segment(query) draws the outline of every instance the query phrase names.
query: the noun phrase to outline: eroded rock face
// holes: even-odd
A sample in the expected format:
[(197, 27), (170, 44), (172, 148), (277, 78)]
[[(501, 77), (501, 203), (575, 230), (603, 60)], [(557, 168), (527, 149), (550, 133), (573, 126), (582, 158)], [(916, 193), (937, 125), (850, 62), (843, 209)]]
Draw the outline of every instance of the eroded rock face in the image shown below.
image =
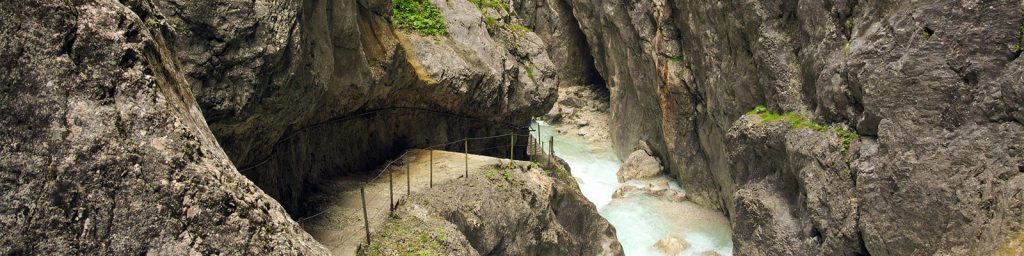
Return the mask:
[[(480, 12), (469, 3), (437, 2), (450, 22), (451, 36), (432, 38), (393, 30), (390, 0), (307, 1), (218, 1), (134, 0), (115, 3), (88, 1), (25, 1), (0, 4), (2, 33), (3, 103), (0, 167), (3, 187), (0, 220), (3, 230), (1, 253), (78, 254), (267, 254), (322, 254), (327, 253), (289, 218), (284, 209), (301, 215), (301, 198), (315, 191), (316, 180), (369, 170), (398, 151), (469, 136), (507, 133), (547, 110), (554, 103), (557, 78), (540, 39), (533, 33), (483, 29)], [(480, 142), (480, 147), (507, 142)]]
[[(638, 140), (646, 140), (670, 171), (681, 180), (692, 201), (727, 213), (739, 235), (751, 227), (766, 227), (764, 235), (734, 236), (741, 252), (842, 253), (864, 252), (881, 255), (986, 253), (1008, 243), (1009, 235), (1021, 229), (1024, 180), (1022, 95), (1021, 26), (1024, 22), (1020, 1), (880, 1), (667, 1), (567, 0), (591, 50), (596, 66), (611, 92), (612, 138), (620, 158), (626, 158)], [(816, 122), (847, 127), (861, 136), (848, 152), (832, 144), (836, 135), (811, 135), (796, 129), (742, 127), (756, 122), (736, 120), (759, 104), (776, 111), (803, 115)], [(823, 188), (834, 185), (851, 192), (840, 193)], [(853, 216), (855, 220), (834, 217), (835, 212)], [(839, 183), (823, 174), (836, 175), (847, 183)]]
[[(518, 167), (513, 169), (497, 169), (491, 176), (474, 174), (467, 179), (461, 179), (446, 183), (412, 196), (400, 205), (383, 231), (376, 234), (373, 241), (378, 241), (378, 246), (371, 250), (384, 254), (395, 254), (404, 250), (421, 250), (441, 254), (480, 255), (623, 255), (622, 249), (615, 235), (615, 229), (599, 215), (595, 206), (582, 196), (571, 177), (565, 178), (552, 177), (550, 173), (539, 168)], [(436, 241), (436, 246), (426, 246), (416, 240), (407, 238), (416, 236), (432, 238), (445, 237)]]
[[(468, 1), (434, 1), (444, 16), (449, 32), (448, 36), (423, 36), (411, 31), (397, 31), (391, 22), (392, 3), (386, 0), (302, 1), (194, 1), (160, 0), (154, 3), (174, 30), (173, 45), (211, 128), (230, 157), (243, 173), (295, 214), (303, 214), (302, 197), (316, 191), (310, 184), (327, 177), (357, 174), (371, 169), (405, 149), (433, 145), (468, 136), (484, 136), (509, 133), (517, 126), (526, 126), (531, 117), (546, 112), (554, 102), (558, 80), (541, 40), (532, 32), (517, 32), (507, 29), (487, 30), (479, 9)], [(516, 19), (507, 13), (495, 13), (503, 26)], [(487, 148), (506, 141), (482, 141), (480, 147)], [(493, 153), (508, 154), (498, 147)]]
[(737, 187), (731, 218), (733, 225), (735, 246), (734, 253), (745, 255), (813, 255), (866, 254), (858, 235), (858, 194), (855, 189), (855, 175), (846, 162), (853, 156), (841, 153), (845, 143), (830, 131), (819, 132), (806, 127), (797, 128), (786, 122), (765, 122), (757, 116), (745, 116), (738, 120), (728, 134), (727, 144), (731, 149), (729, 159), (735, 180), (730, 186)]
[(148, 1), (33, 1), (0, 2), (0, 44), (4, 50), (0, 54), (0, 92), (0, 189), (0, 255), (101, 255), (266, 254), (270, 253), (324, 255), (328, 252), (290, 219), (284, 209), (236, 170), (208, 128), (165, 36), (162, 16), (156, 15)]

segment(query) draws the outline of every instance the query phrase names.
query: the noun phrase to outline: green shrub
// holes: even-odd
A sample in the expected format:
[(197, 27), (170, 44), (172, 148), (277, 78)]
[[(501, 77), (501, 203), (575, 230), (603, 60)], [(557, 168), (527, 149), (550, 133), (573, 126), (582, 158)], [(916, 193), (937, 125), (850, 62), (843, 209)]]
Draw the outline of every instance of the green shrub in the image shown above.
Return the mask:
[(475, 4), (478, 8), (482, 9), (487, 8), (505, 11), (503, 10), (508, 10), (508, 7), (506, 2), (501, 0), (468, 0), (472, 3)]
[(760, 117), (763, 122), (771, 122), (782, 121), (790, 123), (795, 128), (803, 128), (805, 127), (817, 132), (833, 132), (838, 136), (839, 136), (843, 143), (842, 154), (848, 152), (850, 145), (855, 141), (859, 139), (859, 135), (846, 129), (844, 126), (833, 126), (831, 127), (816, 123), (798, 114), (792, 113), (787, 113), (781, 114), (772, 112), (764, 106), (758, 106), (746, 113), (749, 115), (756, 115)]
[(415, 31), (423, 35), (432, 36), (448, 34), (447, 27), (443, 17), (439, 9), (427, 0), (394, 0), (394, 11), (393, 15), (396, 25), (400, 28)]
[(496, 18), (493, 17), (485, 14), (483, 17), (484, 22), (487, 27), (492, 30), (497, 28), (498, 26), (498, 24)]
[(490, 180), (494, 180), (497, 179), (498, 175), (497, 171), (492, 169), (488, 169), (490, 170), (485, 170), (484, 173), (483, 173), (486, 178)]
[(506, 169), (507, 170), (503, 170), (502, 174), (505, 180), (510, 183), (514, 181), (514, 177), (511, 176), (511, 174), (510, 170)]
[(523, 33), (532, 32), (532, 29), (529, 28), (523, 25), (515, 23), (514, 23), (509, 26), (511, 30), (516, 32)]

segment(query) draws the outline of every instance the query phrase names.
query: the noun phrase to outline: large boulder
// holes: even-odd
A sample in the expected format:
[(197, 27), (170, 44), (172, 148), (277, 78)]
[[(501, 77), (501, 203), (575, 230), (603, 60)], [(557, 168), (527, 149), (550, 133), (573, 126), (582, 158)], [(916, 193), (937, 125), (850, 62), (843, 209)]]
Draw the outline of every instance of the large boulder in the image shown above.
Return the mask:
[(630, 154), (626, 161), (625, 160), (616, 174), (620, 182), (624, 182), (630, 180), (643, 180), (652, 178), (662, 174), (663, 168), (659, 159), (653, 155), (649, 148), (647, 148), (645, 143), (641, 142), (642, 147)]

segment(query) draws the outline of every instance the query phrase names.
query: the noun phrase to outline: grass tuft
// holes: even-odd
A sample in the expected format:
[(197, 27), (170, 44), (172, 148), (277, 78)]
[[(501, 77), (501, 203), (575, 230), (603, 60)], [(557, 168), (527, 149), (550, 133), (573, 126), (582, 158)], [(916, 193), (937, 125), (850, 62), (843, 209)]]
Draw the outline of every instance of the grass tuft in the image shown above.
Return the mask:
[(430, 36), (448, 35), (447, 26), (439, 9), (427, 0), (395, 0), (393, 17), (399, 28), (415, 31), (423, 35)]
[(515, 23), (514, 23), (509, 26), (509, 27), (511, 30), (516, 32), (523, 33), (532, 32), (532, 29), (521, 24)]
[(487, 8), (492, 9), (503, 11), (508, 10), (507, 2), (500, 0), (469, 0), (471, 3), (475, 4), (478, 8), (483, 9)]
[(763, 122), (770, 122), (783, 121), (789, 123), (795, 128), (807, 128), (817, 132), (833, 132), (838, 136), (839, 136), (843, 143), (842, 153), (847, 153), (851, 144), (855, 141), (859, 139), (859, 135), (849, 130), (842, 126), (831, 126), (831, 127), (816, 123), (798, 114), (792, 113), (787, 113), (781, 114), (770, 111), (764, 106), (758, 106), (746, 113), (749, 115), (756, 115), (760, 117)]

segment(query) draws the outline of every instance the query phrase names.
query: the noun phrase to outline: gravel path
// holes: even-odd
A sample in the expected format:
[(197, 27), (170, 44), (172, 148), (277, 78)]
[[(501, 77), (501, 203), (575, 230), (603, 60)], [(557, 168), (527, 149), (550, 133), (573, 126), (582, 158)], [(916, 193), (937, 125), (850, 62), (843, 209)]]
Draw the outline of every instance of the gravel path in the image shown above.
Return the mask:
[[(334, 255), (355, 255), (358, 246), (366, 241), (359, 187), (363, 181), (343, 180), (331, 181), (326, 192), (315, 200), (322, 202), (322, 212), (302, 221), (304, 227), (315, 239), (329, 248)], [(413, 194), (429, 188), (430, 172), (430, 150), (415, 150), (396, 162), (390, 169), (394, 176), (394, 199), (396, 203), (407, 195), (407, 181), (406, 166), (409, 166), (410, 178), (408, 188)], [(376, 181), (367, 185), (365, 189), (370, 226), (370, 232), (374, 232), (386, 221), (389, 210), (389, 175), (385, 173)], [(433, 150), (434, 167), (433, 174), (434, 186), (463, 177), (466, 172), (466, 156), (462, 153), (437, 150)], [(470, 154), (468, 160), (470, 175), (481, 175), (484, 168), (501, 163), (509, 163), (507, 159)], [(528, 161), (515, 161), (520, 165), (528, 165)]]

